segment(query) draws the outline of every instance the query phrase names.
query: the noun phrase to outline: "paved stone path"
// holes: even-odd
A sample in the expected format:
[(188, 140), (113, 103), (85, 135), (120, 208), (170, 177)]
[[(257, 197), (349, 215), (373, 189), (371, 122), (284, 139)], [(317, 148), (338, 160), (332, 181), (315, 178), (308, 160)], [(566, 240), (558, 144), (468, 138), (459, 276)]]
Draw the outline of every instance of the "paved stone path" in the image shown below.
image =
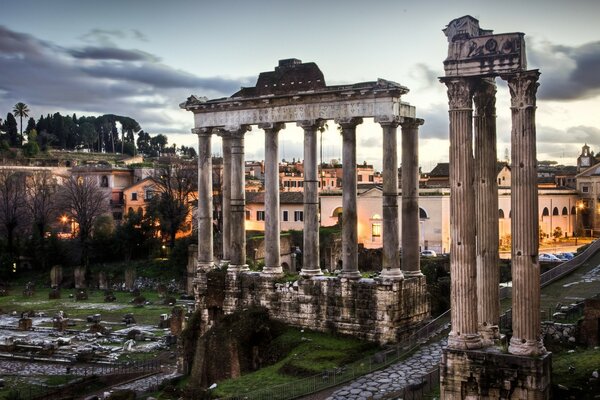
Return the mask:
[(439, 365), (442, 353), (442, 348), (446, 346), (447, 340), (444, 339), (438, 342), (423, 346), (409, 358), (404, 360), (385, 369), (365, 375), (332, 393), (326, 400), (360, 400), (390, 398), (389, 396), (396, 392), (400, 391), (405, 387), (412, 384), (417, 384), (421, 382), (421, 377)]
[(130, 382), (122, 385), (117, 385), (112, 389), (117, 390), (127, 389), (132, 390), (138, 393), (142, 393), (148, 391), (157, 387), (162, 383), (167, 380), (171, 380), (179, 376), (176, 371), (169, 371), (160, 373)]

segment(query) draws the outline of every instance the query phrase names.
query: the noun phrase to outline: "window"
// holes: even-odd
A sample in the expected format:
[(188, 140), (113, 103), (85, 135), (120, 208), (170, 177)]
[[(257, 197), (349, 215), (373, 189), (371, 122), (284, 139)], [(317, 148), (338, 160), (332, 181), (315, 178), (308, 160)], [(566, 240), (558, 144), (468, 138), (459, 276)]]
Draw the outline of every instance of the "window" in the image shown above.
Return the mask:
[(265, 219), (265, 211), (257, 211), (256, 214), (256, 220), (259, 221), (264, 221)]
[(573, 206), (571, 208), (571, 215), (576, 215), (577, 211), (576, 213), (576, 208), (577, 207)]
[(505, 217), (504, 211), (501, 209), (499, 209), (499, 219), (504, 219)]
[(546, 206), (543, 210), (542, 215), (543, 216), (549, 216), (549, 210)]
[(294, 211), (294, 221), (303, 221), (303, 211)]
[(582, 192), (585, 193), (589, 193), (589, 187), (587, 186), (582, 186)]
[(150, 200), (154, 197), (154, 192), (151, 190), (146, 190), (145, 194), (145, 198), (148, 202)]
[(101, 179), (101, 187), (108, 187), (108, 180), (107, 176), (102, 176)]
[(369, 175), (368, 180), (369, 178), (369, 182), (374, 182), (374, 175)]
[(381, 237), (381, 223), (377, 222), (372, 224), (372, 236), (373, 238), (377, 238)]
[(427, 219), (429, 218), (427, 213), (423, 208), (419, 208), (419, 219)]
[(283, 215), (282, 217), (283, 221), (287, 222), (289, 219), (289, 212), (286, 210), (283, 211)]
[(137, 192), (132, 192), (131, 195), (131, 200), (133, 201), (137, 201)]
[(567, 207), (563, 207), (562, 211), (562, 215), (568, 215), (568, 211)]
[(559, 215), (559, 211), (557, 207), (554, 207), (553, 212), (553, 216), (557, 216)]
[(363, 175), (358, 175), (358, 182), (362, 182), (363, 181), (362, 176)]
[(245, 218), (246, 220), (250, 220), (251, 214), (249, 210), (246, 210), (245, 213)]

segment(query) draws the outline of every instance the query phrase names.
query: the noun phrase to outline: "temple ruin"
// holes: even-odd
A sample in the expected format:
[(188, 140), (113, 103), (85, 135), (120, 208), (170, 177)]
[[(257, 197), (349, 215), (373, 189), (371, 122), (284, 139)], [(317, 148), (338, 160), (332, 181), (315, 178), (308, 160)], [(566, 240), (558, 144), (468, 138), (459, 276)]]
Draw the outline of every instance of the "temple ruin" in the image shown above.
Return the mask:
[[(491, 30), (480, 29), (478, 20), (469, 15), (450, 21), (444, 32), (448, 40), (448, 57), (444, 62), (445, 76), (439, 79), (447, 86), (449, 103), (450, 135), (451, 235), (451, 291), (452, 327), (443, 356), (441, 392), (443, 399), (549, 399), (551, 355), (544, 348), (540, 334), (540, 270), (538, 260), (538, 211), (535, 109), (539, 70), (527, 70), (524, 33), (492, 34)], [(512, 321), (513, 331), (506, 355), (495, 346), (501, 338), (498, 331), (499, 318), (498, 235), (498, 190), (495, 178), (496, 152), (496, 111), (495, 106), (496, 76), (508, 82), (511, 98), (512, 126), (511, 137), (512, 189)], [(475, 115), (471, 107), (475, 102)]]
[[(281, 60), (274, 71), (260, 73), (255, 87), (246, 87), (229, 97), (212, 100), (191, 96), (181, 107), (194, 113), (195, 125), (193, 132), (198, 135), (199, 150), (198, 249), (195, 289), (197, 308), (202, 311), (203, 329), (207, 329), (219, 315), (252, 305), (266, 306), (275, 317), (296, 326), (347, 333), (382, 342), (390, 342), (406, 336), (430, 315), (424, 275), (420, 272), (419, 255), (418, 157), (418, 127), (424, 122), (417, 118), (415, 108), (400, 99), (409, 89), (394, 82), (385, 80), (327, 87), (323, 74), (315, 63), (304, 63), (296, 59)], [(383, 261), (381, 278), (361, 279), (358, 263), (357, 227), (356, 128), (365, 118), (371, 118), (382, 126), (383, 172)], [(278, 165), (279, 133), (287, 123), (295, 123), (304, 130), (304, 225), (302, 279), (292, 286), (276, 282), (283, 273), (280, 258), (280, 217)], [(324, 276), (319, 261), (319, 215), (317, 145), (317, 132), (330, 119), (341, 126), (343, 146), (343, 173), (342, 272), (338, 277)], [(246, 263), (244, 168), (244, 139), (252, 124), (265, 131), (265, 267), (261, 273), (249, 272)], [(217, 262), (213, 253), (213, 235), (211, 141), (213, 135), (221, 135), (223, 146), (223, 260)], [(402, 237), (399, 241), (397, 127), (401, 126), (402, 148)], [(207, 277), (219, 264), (227, 266), (226, 280), (222, 284), (225, 296), (211, 296), (211, 280)]]

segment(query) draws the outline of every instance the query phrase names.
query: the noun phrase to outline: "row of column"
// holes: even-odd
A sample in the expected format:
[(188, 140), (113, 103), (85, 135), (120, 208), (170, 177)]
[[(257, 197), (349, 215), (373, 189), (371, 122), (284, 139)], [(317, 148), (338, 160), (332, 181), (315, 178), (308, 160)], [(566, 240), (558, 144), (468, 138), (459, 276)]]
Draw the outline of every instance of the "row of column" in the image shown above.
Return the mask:
[[(442, 77), (448, 89), (450, 125), (450, 174), (451, 196), (450, 200), (451, 230), (451, 293), (452, 327), (448, 341), (449, 347), (459, 349), (474, 349), (489, 345), (498, 338), (499, 306), (498, 236), (496, 162), (495, 84), (493, 78)], [(521, 355), (536, 355), (545, 352), (540, 337), (540, 297), (538, 251), (537, 191), (535, 114), (538, 71), (529, 71), (501, 77), (507, 80), (511, 95), (512, 126), (511, 139), (512, 160), (511, 205), (513, 212), (512, 225), (513, 331), (508, 352)], [(474, 99), (476, 110), (474, 117), (472, 106)]]
[[(383, 131), (383, 256), (382, 277), (389, 279), (401, 279), (421, 275), (419, 258), (418, 153), (418, 127), (424, 122), (420, 119), (400, 118), (378, 119)], [(222, 234), (223, 252), (223, 262), (228, 263), (228, 270), (236, 272), (248, 269), (245, 263), (245, 202), (244, 133), (250, 130), (249, 125), (232, 129), (221, 129), (211, 128), (193, 129), (199, 138), (198, 255), (198, 267), (205, 270), (214, 267), (212, 213), (212, 177), (211, 138), (213, 134), (221, 134), (223, 141), (223, 230)], [(341, 277), (350, 279), (359, 278), (358, 259), (356, 128), (363, 118), (348, 118), (335, 120), (340, 125), (343, 140), (342, 269)], [(301, 276), (321, 275), (319, 251), (319, 189), (317, 151), (317, 133), (324, 125), (325, 120), (307, 120), (296, 123), (304, 129), (304, 221), (303, 264)], [(279, 130), (286, 128), (284, 123), (258, 124), (265, 132), (265, 262), (262, 274), (271, 275), (283, 274), (280, 256), (279, 146)], [(402, 270), (400, 266), (399, 248), (397, 128), (400, 124), (402, 131)]]

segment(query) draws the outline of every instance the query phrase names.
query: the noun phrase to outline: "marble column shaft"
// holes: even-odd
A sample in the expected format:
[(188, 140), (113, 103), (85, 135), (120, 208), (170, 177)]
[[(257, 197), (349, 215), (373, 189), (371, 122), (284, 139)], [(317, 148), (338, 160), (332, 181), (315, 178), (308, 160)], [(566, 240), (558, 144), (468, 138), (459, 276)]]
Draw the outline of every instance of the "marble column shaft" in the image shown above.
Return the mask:
[(285, 128), (285, 124), (281, 123), (271, 123), (267, 124), (260, 124), (259, 128), (264, 129), (265, 133), (265, 231), (265, 265), (261, 273), (271, 275), (278, 275), (283, 273), (280, 258), (280, 198), (279, 175), (279, 165), (278, 136), (281, 129)]
[(499, 246), (498, 203), (497, 166), (495, 106), (496, 85), (493, 79), (481, 79), (476, 85), (474, 96), (475, 109), (474, 124), (475, 150), (475, 198), (477, 214), (476, 219), (476, 241), (478, 325), (478, 330), (486, 344), (492, 344), (494, 339), (499, 339), (498, 325), (499, 321), (499, 275), (498, 256)]
[(222, 134), (223, 160), (223, 173), (221, 193), (222, 193), (222, 249), (223, 257), (222, 261), (225, 263), (229, 263), (230, 259), (231, 235), (231, 226), (230, 224), (231, 212), (231, 140), (228, 134)]
[(240, 271), (248, 269), (246, 262), (245, 211), (245, 172), (244, 149), (244, 133), (249, 130), (249, 126), (242, 126), (229, 130), (231, 141), (231, 219), (230, 230), (231, 234), (230, 238), (231, 242), (230, 253), (231, 263), (229, 264), (228, 271)]
[(423, 119), (411, 119), (405, 118), (401, 125), (402, 129), (402, 231), (402, 270), (406, 278), (422, 275), (420, 268), (420, 253), (419, 248), (420, 230), (419, 207), (419, 180), (418, 157), (418, 127), (423, 124)]
[(467, 78), (443, 78), (442, 82), (446, 83), (449, 102), (450, 132), (450, 155), (449, 159), (451, 196), (450, 195), (451, 253), (451, 330), (448, 340), (448, 347), (456, 349), (473, 349), (482, 347), (481, 337), (477, 332), (476, 264), (475, 247), (475, 207), (473, 183), (474, 179), (474, 165), (472, 139), (472, 81)]
[(198, 225), (198, 268), (201, 270), (207, 270), (214, 267), (213, 241), (213, 206), (212, 167), (211, 140), (213, 132), (213, 128), (199, 128), (192, 131), (198, 135), (198, 209), (197, 213)]
[(318, 175), (317, 148), (317, 130), (323, 126), (324, 121), (318, 120), (299, 121), (297, 124), (304, 129), (304, 211), (303, 252), (303, 264), (300, 274), (304, 276), (312, 276), (322, 274), (320, 266), (319, 253), (319, 218)]
[(398, 168), (397, 145), (397, 128), (400, 123), (396, 120), (389, 121), (380, 121), (383, 133), (383, 189), (382, 198), (383, 226), (382, 235), (383, 239), (382, 264), (382, 269), (381, 276), (385, 279), (403, 279), (404, 277), (400, 268), (399, 245), (398, 193)]
[(511, 199), (512, 219), (511, 223), (512, 245), (512, 317), (513, 335), (508, 348), (511, 354), (534, 356), (546, 353), (540, 338), (540, 271), (538, 259), (539, 236), (538, 229), (538, 205), (535, 114), (539, 71), (533, 70), (501, 77), (508, 81), (511, 97), (512, 124), (511, 141), (512, 180), (511, 185)]
[(342, 184), (343, 188), (342, 221), (342, 278), (357, 279), (361, 277), (358, 267), (358, 250), (357, 191), (357, 175), (356, 152), (356, 125), (362, 123), (362, 118), (346, 118), (335, 121), (342, 127), (343, 147), (342, 157), (343, 159), (343, 179)]

